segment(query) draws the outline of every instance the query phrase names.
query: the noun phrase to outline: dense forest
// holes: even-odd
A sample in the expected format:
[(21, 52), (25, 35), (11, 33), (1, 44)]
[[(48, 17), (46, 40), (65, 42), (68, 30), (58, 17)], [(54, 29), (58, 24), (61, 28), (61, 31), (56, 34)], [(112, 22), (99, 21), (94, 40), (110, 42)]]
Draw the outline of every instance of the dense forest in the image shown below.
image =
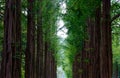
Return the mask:
[(120, 78), (120, 0), (0, 0), (0, 78)]

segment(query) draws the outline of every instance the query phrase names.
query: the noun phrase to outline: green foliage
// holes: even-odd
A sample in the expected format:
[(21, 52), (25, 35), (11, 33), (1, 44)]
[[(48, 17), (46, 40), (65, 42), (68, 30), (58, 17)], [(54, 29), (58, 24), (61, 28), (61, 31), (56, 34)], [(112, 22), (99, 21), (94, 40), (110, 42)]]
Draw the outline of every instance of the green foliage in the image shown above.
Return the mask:
[[(117, 68), (116, 63), (118, 64), (118, 70), (120, 67), (120, 51), (119, 53), (120, 49), (120, 43), (119, 38), (120, 40), (120, 34), (119, 36), (120, 32), (119, 29), (120, 31), (120, 25), (119, 21), (120, 23), (120, 18), (118, 18), (113, 21), (112, 22), (112, 44), (113, 58), (113, 73), (116, 71), (116, 66)], [(111, 6), (112, 4), (111, 9), (111, 16), (112, 18), (116, 15), (120, 13), (120, 4), (119, 0), (118, 1), (114, 0), (111, 0)], [(117, 71), (120, 72), (120, 70)], [(114, 76), (115, 75), (113, 75), (113, 76)]]
[(114, 0), (111, 0), (111, 15), (112, 17), (117, 14), (120, 13), (120, 4), (119, 0), (118, 1)]
[[(68, 32), (68, 36), (66, 40), (66, 42), (65, 55), (67, 60), (68, 58), (69, 62), (66, 62), (70, 64), (69, 67), (65, 67), (68, 68), (72, 67), (73, 63), (75, 59), (75, 56), (79, 53), (80, 53), (83, 47), (85, 39), (86, 41), (88, 37), (87, 31), (86, 33), (87, 28), (86, 30), (87, 26), (87, 22), (86, 24), (88, 18), (90, 17), (94, 17), (95, 14), (94, 14), (97, 7), (101, 4), (100, 0), (68, 0), (70, 1), (66, 1), (67, 6), (67, 10), (66, 14), (63, 15), (62, 18), (63, 16), (65, 23), (66, 28), (67, 26)], [(89, 59), (86, 59), (83, 61), (88, 63), (89, 61)], [(66, 73), (72, 74), (72, 72), (66, 71)], [(67, 77), (70, 78), (72, 77)]]
[(120, 33), (119, 29), (120, 31), (120, 27), (119, 23), (120, 19), (115, 20), (112, 24), (113, 24), (112, 27), (112, 42), (113, 56), (113, 63), (115, 63), (117, 61), (119, 65), (120, 63), (119, 59), (120, 61), (120, 51), (119, 53), (120, 49), (120, 42), (119, 41), (120, 37), (119, 33)]
[[(59, 49), (58, 44), (58, 38), (56, 33), (57, 31), (56, 23), (57, 17), (58, 7), (56, 6), (58, 2), (56, 1), (58, 0), (51, 0), (53, 1), (48, 0), (44, 0), (44, 2), (43, 0), (41, 5), (42, 11), (42, 23), (43, 33), (44, 41), (50, 43), (50, 49), (53, 53), (54, 56), (56, 60), (58, 59), (57, 55), (58, 47)], [(39, 6), (39, 3), (38, 4)]]

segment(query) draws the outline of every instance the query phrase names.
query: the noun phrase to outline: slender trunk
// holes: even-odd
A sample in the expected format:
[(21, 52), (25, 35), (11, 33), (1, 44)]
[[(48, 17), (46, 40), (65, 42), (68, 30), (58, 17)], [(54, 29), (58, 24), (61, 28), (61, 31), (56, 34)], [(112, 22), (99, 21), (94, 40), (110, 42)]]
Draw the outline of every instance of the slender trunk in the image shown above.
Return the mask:
[(37, 16), (38, 14), (37, 18), (38, 16), (37, 21), (37, 27), (38, 25), (37, 30), (37, 56), (36, 61), (37, 63), (36, 62), (37, 66), (36, 64), (37, 68), (36, 66), (37, 72), (35, 73), (37, 73), (36, 77), (39, 78), (44, 78), (44, 52), (43, 47), (44, 49), (43, 38), (43, 33), (42, 20), (42, 7), (41, 6), (42, 0), (38, 0), (38, 4), (39, 3), (41, 4), (37, 6), (41, 9), (38, 9), (37, 12)]
[(95, 60), (93, 66), (94, 72), (91, 74), (93, 74), (93, 78), (100, 78), (100, 41), (101, 37), (100, 39), (101, 32), (100, 34), (100, 28), (101, 24), (100, 23), (101, 19), (100, 15), (101, 17), (101, 5), (100, 7), (96, 9), (95, 23), (95, 33), (94, 31), (95, 38), (94, 43), (94, 47), (95, 51), (94, 49), (95, 54), (94, 57), (95, 55), (94, 60)]
[(11, 56), (13, 56), (12, 60), (13, 58), (12, 62), (13, 60), (12, 71), (12, 78), (21, 78), (21, 0), (14, 0), (14, 7), (15, 5), (14, 12), (14, 18), (13, 18), (15, 23), (14, 24), (12, 31), (13, 30), (12, 38), (14, 39), (12, 39), (13, 43), (12, 47), (13, 55)]
[(56, 70), (57, 70), (55, 58), (54, 57), (52, 53), (52, 68), (51, 69), (52, 73), (52, 77), (50, 78), (57, 78)]
[(50, 77), (48, 75), (48, 70), (49, 66), (48, 61), (49, 57), (48, 59), (48, 44), (49, 43), (45, 42), (45, 66), (44, 71), (45, 69), (44, 73), (44, 77), (46, 78)]
[(27, 29), (27, 44), (25, 56), (25, 78), (34, 78), (34, 69), (35, 55), (35, 26), (34, 11), (34, 7), (33, 9), (34, 5), (34, 1), (36, 0), (28, 0), (28, 13), (27, 20), (28, 18)]

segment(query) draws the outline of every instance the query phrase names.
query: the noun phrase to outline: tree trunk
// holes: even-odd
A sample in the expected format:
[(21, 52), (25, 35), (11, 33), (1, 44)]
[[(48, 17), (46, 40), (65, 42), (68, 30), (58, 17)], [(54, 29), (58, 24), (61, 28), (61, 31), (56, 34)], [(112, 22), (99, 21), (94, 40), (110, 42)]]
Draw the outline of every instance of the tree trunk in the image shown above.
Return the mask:
[(34, 78), (34, 71), (35, 57), (35, 26), (34, 11), (34, 4), (35, 0), (28, 0), (28, 12), (27, 21), (28, 19), (27, 26), (27, 44), (25, 56), (25, 78)]
[(112, 50), (111, 45), (111, 32), (110, 17), (110, 0), (102, 0), (102, 19), (101, 34), (101, 42), (100, 57), (100, 74), (101, 78), (112, 78), (112, 52), (111, 48)]
[[(42, 20), (42, 7), (41, 6), (42, 0), (38, 0), (38, 1), (37, 5), (38, 4), (39, 9), (37, 11), (37, 51), (36, 64), (36, 70), (37, 68), (36, 73), (37, 73), (36, 77), (39, 78), (44, 78), (44, 52), (46, 52), (42, 49), (44, 49), (43, 38), (43, 33)], [(39, 5), (38, 3), (39, 3), (41, 4)]]
[(100, 78), (100, 17), (101, 19), (100, 15), (101, 11), (100, 8), (97, 8), (96, 13), (94, 20), (91, 18), (88, 19), (87, 24), (88, 26), (87, 27), (88, 39), (86, 39), (83, 46), (83, 51), (82, 49), (81, 53), (77, 54), (75, 58), (75, 60), (73, 64), (73, 78)]
[(1, 78), (12, 78), (12, 71), (11, 73), (12, 67), (12, 31), (13, 17), (12, 15), (13, 13), (11, 9), (12, 9), (12, 0), (6, 0), (5, 5), (5, 9), (4, 24), (4, 44), (3, 48), (4, 46), (3, 51), (2, 58), (1, 73)]
[(99, 6), (96, 10), (95, 23), (94, 33), (95, 37), (94, 44), (94, 50), (95, 48), (94, 53), (95, 51), (94, 59), (93, 70), (94, 68), (93, 72), (94, 71), (92, 74), (92, 78), (100, 78), (100, 44), (101, 36), (100, 38), (101, 35), (100, 30), (101, 32), (100, 28), (101, 24), (100, 23), (101, 19), (100, 15), (101, 17), (101, 6)]
[(83, 52), (79, 53), (75, 56), (75, 59), (73, 63), (73, 78), (82, 78), (83, 69), (82, 66), (83, 64), (82, 63), (83, 61), (81, 57), (82, 57), (82, 53)]
[(4, 43), (3, 50), (2, 59), (1, 72), (0, 76), (1, 74), (1, 78), (20, 78), (21, 76), (21, 57), (16, 56), (18, 55), (20, 56), (22, 55), (19, 55), (21, 51), (21, 34), (20, 36), (21, 32), (21, 24), (20, 20), (21, 16), (20, 17), (21, 11), (20, 13), (21, 9), (21, 2), (20, 0), (14, 1), (16, 0), (6, 0), (5, 3), (5, 8), (4, 23)]
[(14, 2), (13, 6), (14, 5), (15, 6), (14, 11), (14, 18), (13, 18), (15, 23), (12, 30), (13, 30), (13, 31), (12, 39), (13, 37), (12, 42), (13, 40), (12, 44), (13, 43), (12, 47), (13, 55), (11, 56), (13, 56), (12, 60), (13, 58), (12, 72), (12, 78), (21, 78), (21, 0), (13, 0)]

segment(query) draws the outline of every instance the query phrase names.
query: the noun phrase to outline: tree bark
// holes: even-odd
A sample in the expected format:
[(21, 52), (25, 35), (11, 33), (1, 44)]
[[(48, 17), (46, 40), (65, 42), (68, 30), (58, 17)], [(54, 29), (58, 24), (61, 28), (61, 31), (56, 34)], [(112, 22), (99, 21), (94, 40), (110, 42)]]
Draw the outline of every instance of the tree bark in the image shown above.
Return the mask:
[(13, 16), (12, 15), (13, 13), (11, 9), (12, 9), (12, 0), (6, 0), (5, 3), (5, 9), (4, 24), (4, 42), (3, 51), (2, 58), (1, 73), (1, 78), (12, 78), (12, 30)]
[(112, 78), (112, 55), (111, 40), (111, 31), (110, 16), (110, 0), (102, 0), (102, 12), (103, 16), (102, 19), (101, 34), (101, 42), (100, 57), (100, 74), (101, 78)]
[(36, 70), (37, 68), (36, 73), (37, 73), (36, 77), (39, 78), (44, 78), (44, 51), (45, 53), (44, 48), (43, 36), (43, 32), (42, 19), (42, 7), (41, 6), (42, 0), (38, 0), (38, 3), (40, 3), (40, 5), (38, 4), (39, 9), (37, 11), (37, 18), (38, 16), (37, 21), (37, 51), (36, 64)]
[(21, 0), (13, 0), (14, 2), (14, 4), (13, 4), (15, 8), (13, 9), (14, 11), (14, 19), (13, 17), (15, 24), (14, 22), (13, 30), (12, 28), (13, 32), (12, 39), (13, 37), (12, 42), (13, 40), (12, 44), (13, 42), (12, 49), (13, 55), (12, 53), (13, 59), (12, 57), (13, 61), (12, 59), (13, 63), (12, 68), (12, 78), (21, 78)]
[(1, 75), (0, 73), (1, 78), (20, 78), (21, 76), (21, 62), (20, 58), (21, 60), (20, 56), (18, 60), (18, 56), (15, 55), (18, 54), (21, 52), (21, 34), (20, 36), (21, 32), (21, 24), (20, 20), (21, 16), (20, 17), (21, 11), (20, 13), (21, 9), (21, 2), (20, 0), (14, 1), (16, 0), (6, 0), (5, 3), (5, 8), (4, 23), (4, 44), (3, 49), (2, 60), (1, 71)]
[(34, 12), (34, 4), (35, 0), (28, 0), (28, 12), (27, 21), (28, 19), (27, 26), (27, 45), (25, 55), (25, 78), (34, 78), (34, 71), (35, 57), (35, 21), (34, 17), (35, 19)]

